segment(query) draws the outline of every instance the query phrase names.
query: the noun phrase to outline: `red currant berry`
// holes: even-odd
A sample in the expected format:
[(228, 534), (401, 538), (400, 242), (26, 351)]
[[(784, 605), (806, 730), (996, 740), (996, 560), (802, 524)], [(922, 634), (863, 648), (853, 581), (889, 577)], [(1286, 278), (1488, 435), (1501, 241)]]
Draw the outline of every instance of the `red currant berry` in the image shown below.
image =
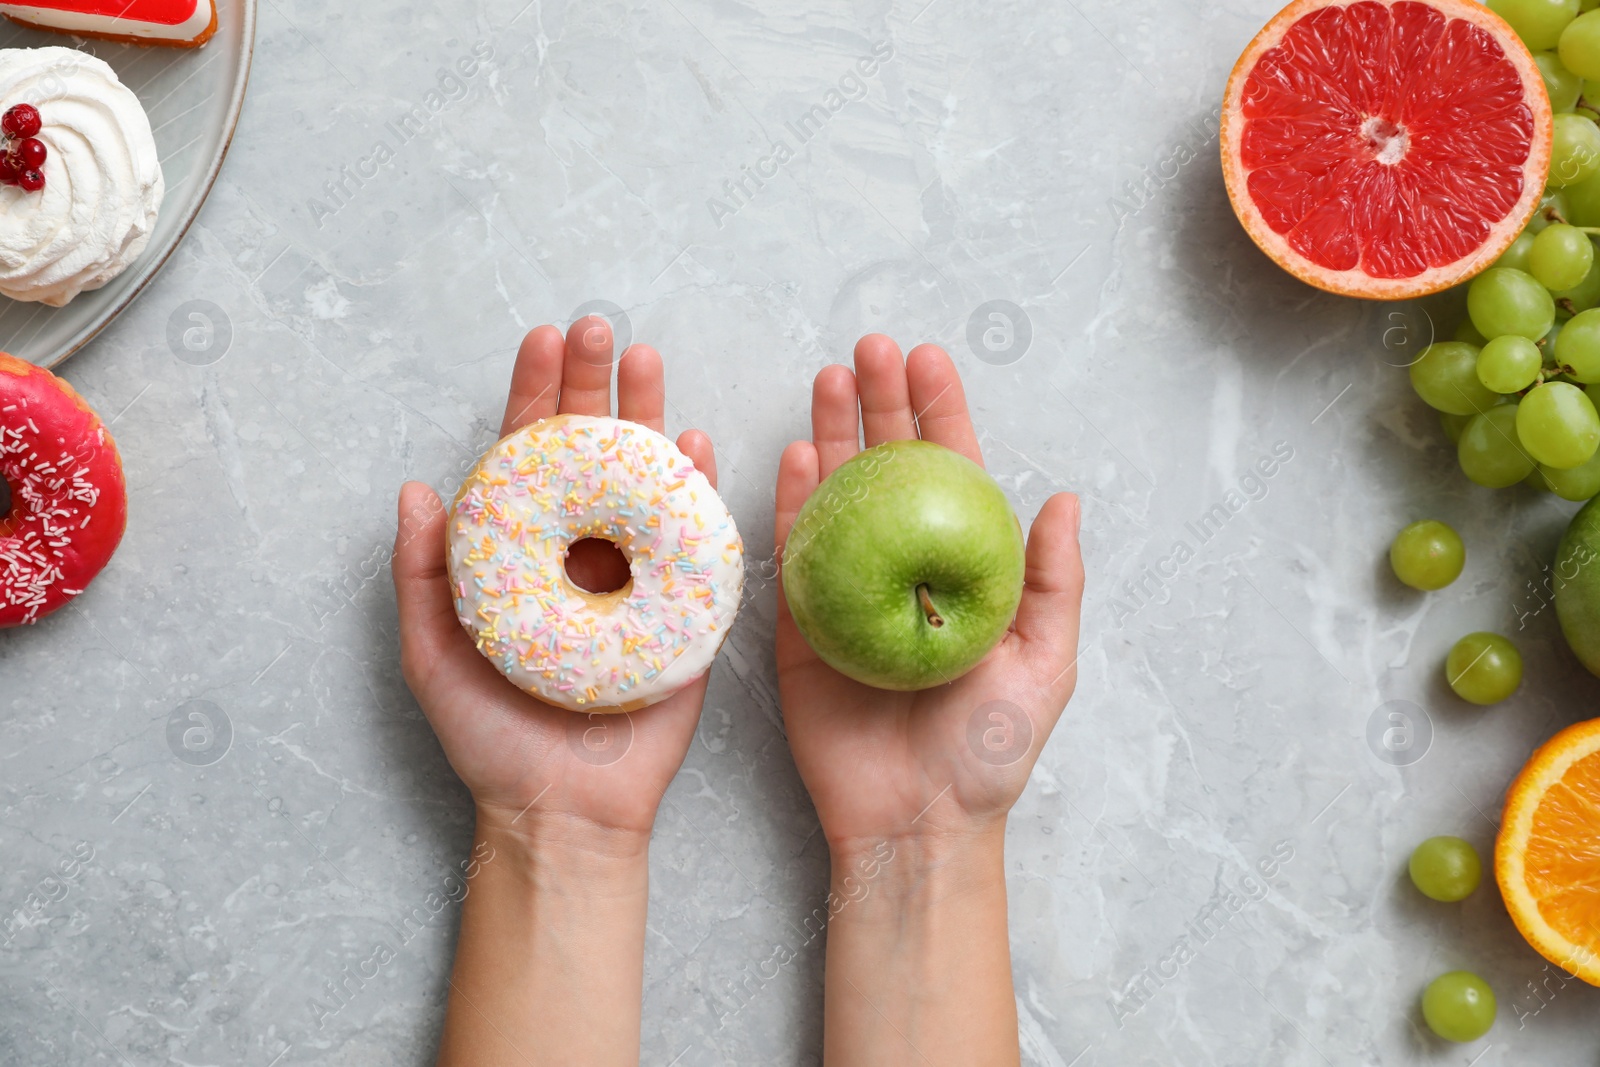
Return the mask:
[(22, 172), (18, 183), (25, 191), (32, 192), (42, 189), (45, 185), (45, 178), (41, 171), (34, 169), (27, 169)]
[(25, 169), (40, 169), (47, 158), (48, 152), (44, 143), (36, 138), (31, 137), (21, 141), (15, 151), (22, 161)]
[(18, 104), (6, 110), (0, 118), (0, 129), (9, 136), (16, 138), (29, 138), (34, 136), (40, 131), (42, 123), (40, 114), (37, 108), (29, 104)]
[(0, 153), (0, 184), (9, 185), (18, 185), (23, 168), (19, 160), (13, 152)]

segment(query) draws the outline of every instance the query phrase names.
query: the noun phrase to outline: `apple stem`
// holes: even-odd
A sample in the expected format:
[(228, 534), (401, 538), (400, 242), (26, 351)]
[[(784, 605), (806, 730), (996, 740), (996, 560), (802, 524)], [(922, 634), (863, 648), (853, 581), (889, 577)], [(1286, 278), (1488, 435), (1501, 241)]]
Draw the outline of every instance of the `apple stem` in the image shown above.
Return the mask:
[(916, 589), (919, 602), (930, 626), (938, 628), (943, 626), (944, 621), (937, 611), (932, 602), (927, 586), (923, 584), (919, 584)]

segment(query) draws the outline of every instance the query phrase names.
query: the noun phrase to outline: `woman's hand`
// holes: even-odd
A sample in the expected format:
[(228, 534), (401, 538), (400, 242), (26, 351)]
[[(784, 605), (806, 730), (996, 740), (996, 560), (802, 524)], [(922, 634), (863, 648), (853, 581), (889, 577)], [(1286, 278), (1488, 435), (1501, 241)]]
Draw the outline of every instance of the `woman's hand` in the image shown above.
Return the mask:
[[(400, 524), (393, 569), (400, 614), (401, 662), (404, 675), (455, 769), (475, 797), (480, 817), (507, 829), (544, 828), (596, 834), (624, 846), (647, 840), (660, 799), (687, 752), (705, 695), (705, 675), (664, 701), (625, 716), (576, 713), (549, 705), (515, 688), (481, 655), (457, 619), (446, 575), (444, 504), (428, 486), (411, 481), (400, 490)], [(525, 337), (516, 358), (501, 434), (506, 435), (532, 422), (562, 413), (610, 416), (613, 343), (609, 324), (590, 316), (573, 324), (564, 340), (555, 326), (539, 326)], [(662, 431), (665, 398), (661, 357), (649, 346), (634, 344), (622, 355), (618, 369), (618, 417)], [(586, 557), (578, 550), (569, 557), (569, 572), (581, 583), (616, 588), (627, 578), (615, 570), (620, 555), (595, 544), (600, 553)], [(676, 443), (715, 486), (716, 474), (712, 444), (703, 432), (684, 432)]]
[[(1075, 496), (1058, 493), (1041, 508), (1027, 540), (1024, 590), (1013, 627), (977, 667), (953, 682), (918, 692), (889, 692), (858, 683), (827, 666), (808, 646), (780, 597), (777, 650), (780, 692), (789, 742), (829, 843), (832, 861), (825, 985), (824, 1060), (830, 1067), (951, 1064), (1011, 1067), (1020, 1057), (1009, 952), (1003, 855), (1005, 819), (1073, 690), (1083, 574), (1077, 539), (1079, 507)], [(855, 346), (856, 372), (834, 365), (817, 375), (813, 395), (813, 440), (791, 443), (782, 458), (776, 495), (776, 534), (779, 551), (803, 504), (827, 476), (866, 445), (919, 436), (982, 462), (958, 374), (947, 353), (932, 345), (918, 346), (905, 361), (890, 338), (871, 334)]]
[[(582, 1064), (607, 1067), (638, 1064), (650, 832), (660, 800), (688, 750), (705, 691), (705, 675), (667, 699), (628, 715), (586, 715), (547, 705), (514, 687), (478, 651), (456, 617), (446, 574), (444, 505), (428, 486), (410, 482), (402, 488), (394, 566), (404, 675), (455, 769), (475, 797), (477, 822), (439, 1058), (440, 1067)], [(609, 416), (613, 337), (605, 321), (591, 316), (574, 324), (565, 339), (550, 325), (529, 332), (518, 352), (501, 434), (559, 413)], [(618, 365), (618, 417), (662, 431), (664, 402), (662, 361), (653, 349), (634, 344)], [(567, 555), (568, 574), (588, 589), (620, 588), (628, 576), (619, 554), (597, 543), (586, 556), (582, 541)], [(705, 435), (689, 430), (677, 443), (715, 486), (714, 453)]]
[[(952, 683), (913, 693), (876, 690), (836, 672), (811, 651), (781, 599), (776, 641), (780, 690), (790, 744), (831, 846), (864, 845), (920, 834), (963, 835), (992, 828), (1012, 807), (1074, 687), (1083, 574), (1077, 539), (1079, 505), (1073, 494), (1051, 496), (1034, 521), (1027, 543), (1025, 586), (1013, 628), (978, 666)], [(922, 437), (983, 464), (959, 377), (949, 355), (934, 345), (916, 346), (904, 361), (892, 339), (869, 334), (855, 348), (856, 372), (837, 365), (823, 369), (815, 379), (812, 409), (813, 441), (794, 441), (783, 454), (776, 493), (776, 529), (779, 551), (802, 506), (825, 477), (860, 450), (888, 440)]]

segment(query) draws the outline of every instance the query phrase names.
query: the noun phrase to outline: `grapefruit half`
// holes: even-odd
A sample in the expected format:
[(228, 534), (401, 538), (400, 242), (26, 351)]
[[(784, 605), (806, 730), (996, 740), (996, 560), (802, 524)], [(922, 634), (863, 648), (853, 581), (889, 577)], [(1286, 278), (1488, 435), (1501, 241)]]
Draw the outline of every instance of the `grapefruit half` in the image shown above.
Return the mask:
[(1226, 85), (1220, 141), (1225, 180), (1233, 208), (1253, 240), (1277, 263), (1306, 282), (1335, 293), (1377, 299), (1405, 299), (1439, 291), (1485, 270), (1515, 238), (1538, 206), (1549, 165), (1552, 119), (1546, 88), (1531, 55), (1500, 16), (1474, 0), (1296, 0), (1274, 17), (1241, 54)]

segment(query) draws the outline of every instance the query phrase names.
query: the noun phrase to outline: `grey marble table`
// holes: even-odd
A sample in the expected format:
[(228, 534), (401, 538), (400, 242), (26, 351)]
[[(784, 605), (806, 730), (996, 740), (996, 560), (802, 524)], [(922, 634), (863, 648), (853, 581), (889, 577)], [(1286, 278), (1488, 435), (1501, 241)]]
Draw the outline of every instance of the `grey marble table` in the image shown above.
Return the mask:
[[(806, 432), (810, 378), (867, 330), (947, 344), (962, 367), (990, 465), (1026, 523), (1052, 491), (1081, 492), (1089, 577), (1079, 691), (1013, 816), (1008, 841), (1011, 926), (1025, 1062), (1039, 1066), (1596, 1063), (1600, 990), (1558, 982), (1517, 936), (1491, 886), (1454, 908), (1427, 903), (1407, 885), (1404, 858), (1422, 837), (1459, 833), (1489, 853), (1504, 785), (1535, 743), (1594, 711), (1600, 683), (1581, 671), (1531, 592), (1573, 505), (1470, 487), (1397, 366), (1427, 328), (1427, 309), (1379, 307), (1317, 293), (1280, 272), (1250, 245), (1228, 209), (1216, 156), (1216, 105), (1233, 58), (1277, 4), (943, 1), (801, 6), (782, 3), (264, 0), (251, 91), (229, 162), (197, 224), (157, 282), (63, 371), (110, 420), (127, 462), (133, 509), (123, 549), (87, 596), (38, 627), (0, 634), (0, 1061), (8, 1065), (419, 1065), (431, 1062), (458, 909), (453, 875), (471, 840), (468, 802), (399, 676), (388, 564), (396, 486), (410, 476), (448, 490), (495, 430), (513, 351), (526, 328), (601, 305), (667, 357), (671, 429), (707, 429), (757, 576), (770, 549), (773, 468), (783, 443)], [(697, 741), (663, 808), (653, 847), (644, 1063), (687, 1066), (819, 1063), (822, 946), (799, 931), (826, 894), (826, 851), (781, 733), (771, 649), (775, 599), (759, 576), (713, 677)], [(1443, 687), (1441, 659), (1456, 636), (1483, 627), (1514, 635), (1529, 663), (1524, 690), (1500, 707), (1472, 710)], [(1458, 966), (1482, 972), (1501, 995), (1500, 1023), (1475, 1046), (1443, 1046), (1422, 1030), (1416, 997), (1428, 978)], [(1455, 523), (1470, 547), (1463, 579), (1427, 598), (1404, 591), (1387, 572), (1383, 550), (1399, 525), (1429, 515)], [(1396, 709), (1409, 716), (1417, 744), (1403, 760), (1368, 738)]]

